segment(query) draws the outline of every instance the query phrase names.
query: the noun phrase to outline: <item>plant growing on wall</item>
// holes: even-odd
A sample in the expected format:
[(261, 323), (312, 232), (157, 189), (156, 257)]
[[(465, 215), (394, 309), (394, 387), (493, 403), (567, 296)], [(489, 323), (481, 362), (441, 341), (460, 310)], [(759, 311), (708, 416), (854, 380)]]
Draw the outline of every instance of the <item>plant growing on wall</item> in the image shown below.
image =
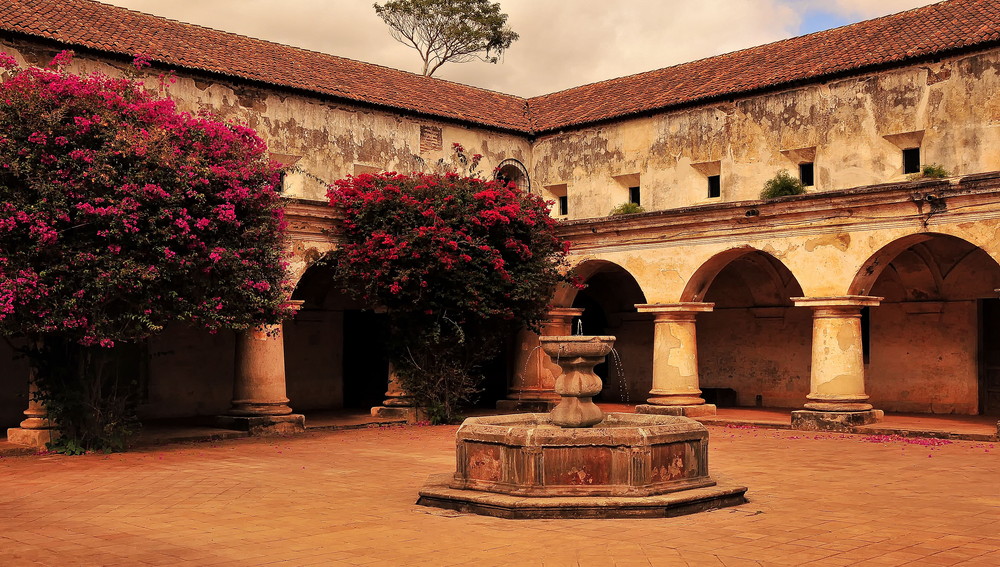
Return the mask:
[(113, 78), (99, 74), (80, 76), (62, 70), (72, 54), (64, 51), (48, 68), (20, 68), (11, 56), (0, 54), (4, 74), (0, 89), (0, 331), (6, 337), (24, 337), (50, 414), (59, 428), (64, 449), (121, 449), (134, 422), (133, 372), (119, 372), (114, 349), (118, 343), (138, 343), (173, 321), (184, 321), (215, 331), (279, 322), (286, 314), (282, 244), (283, 220), (280, 200), (273, 187), (279, 177), (261, 139), (250, 129), (180, 112), (172, 101), (155, 97), (132, 78)]
[(806, 190), (801, 180), (794, 177), (786, 170), (782, 169), (777, 172), (777, 174), (766, 182), (760, 196), (761, 199), (770, 199), (784, 196), (804, 194)]
[(434, 422), (453, 422), (461, 404), (469, 401), (479, 388), (479, 366), (497, 353), (504, 339), (522, 325), (537, 326), (558, 283), (568, 281), (562, 270), (568, 245), (555, 236), (555, 224), (544, 201), (511, 185), (455, 174), (382, 174), (351, 177), (336, 182), (329, 191), (330, 203), (342, 213), (340, 247), (326, 260), (334, 265), (340, 285), (370, 306), (386, 310), (391, 334), (389, 354), (404, 389), (429, 411)]
[(645, 209), (640, 204), (631, 202), (626, 202), (618, 205), (610, 211), (609, 216), (614, 216), (630, 214), (635, 214), (645, 212)]
[(918, 179), (921, 178), (940, 179), (948, 177), (950, 174), (943, 166), (936, 164), (925, 164), (921, 169), (919, 174), (913, 176)]

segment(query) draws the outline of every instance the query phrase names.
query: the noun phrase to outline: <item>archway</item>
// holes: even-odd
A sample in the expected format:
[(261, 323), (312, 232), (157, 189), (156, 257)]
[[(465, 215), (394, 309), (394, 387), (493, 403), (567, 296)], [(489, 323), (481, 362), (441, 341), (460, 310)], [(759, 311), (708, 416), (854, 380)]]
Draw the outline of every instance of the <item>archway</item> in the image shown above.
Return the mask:
[(338, 408), (368, 409), (383, 404), (388, 380), (388, 360), (384, 345), (387, 334), (385, 316), (365, 309), (334, 285), (330, 267), (318, 265), (310, 267), (299, 281), (291, 298), (304, 301), (295, 318), (284, 324), (285, 342), (286, 388), (291, 405), (297, 411)]
[(572, 307), (585, 309), (578, 322), (574, 322), (574, 332), (590, 335), (612, 335), (616, 337), (615, 350), (620, 358), (621, 369), (612, 356), (610, 361), (598, 366), (596, 370), (604, 383), (604, 388), (596, 400), (607, 402), (639, 403), (647, 397), (652, 381), (652, 353), (653, 327), (651, 315), (638, 313), (634, 306), (646, 302), (645, 295), (635, 278), (621, 266), (607, 261), (592, 260), (578, 266), (576, 272), (582, 278), (586, 287), (578, 291), (572, 301)]
[(707, 403), (714, 403), (720, 407), (749, 406), (791, 408), (800, 407), (808, 394), (811, 354), (811, 314), (808, 309), (795, 309), (790, 298), (802, 296), (802, 289), (793, 274), (778, 260), (768, 253), (747, 247), (724, 251), (708, 260), (690, 280), (682, 297), (682, 301), (699, 301), (715, 303), (714, 311), (698, 315), (697, 327), (700, 385)]
[(530, 180), (527, 170), (523, 163), (516, 159), (510, 158), (500, 162), (495, 169), (494, 178), (505, 183), (509, 183), (513, 182), (517, 187), (526, 192), (530, 192), (531, 187)]
[(1000, 288), (1000, 265), (982, 249), (960, 238), (936, 233), (924, 233), (901, 238), (883, 247), (866, 262), (853, 281), (849, 293), (884, 297), (883, 301), (862, 320), (868, 376), (867, 387), (873, 406), (884, 410), (906, 412), (973, 414), (980, 413), (1000, 414), (1000, 300), (994, 290)]

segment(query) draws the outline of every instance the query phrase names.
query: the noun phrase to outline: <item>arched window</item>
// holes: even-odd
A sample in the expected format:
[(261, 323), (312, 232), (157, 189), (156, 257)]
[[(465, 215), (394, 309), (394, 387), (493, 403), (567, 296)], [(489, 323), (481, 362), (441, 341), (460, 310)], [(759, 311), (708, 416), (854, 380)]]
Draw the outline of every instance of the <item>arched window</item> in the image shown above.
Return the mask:
[(499, 163), (495, 170), (494, 177), (497, 181), (511, 182), (515, 183), (522, 190), (530, 192), (530, 180), (527, 170), (523, 164), (518, 160), (510, 158), (504, 160)]

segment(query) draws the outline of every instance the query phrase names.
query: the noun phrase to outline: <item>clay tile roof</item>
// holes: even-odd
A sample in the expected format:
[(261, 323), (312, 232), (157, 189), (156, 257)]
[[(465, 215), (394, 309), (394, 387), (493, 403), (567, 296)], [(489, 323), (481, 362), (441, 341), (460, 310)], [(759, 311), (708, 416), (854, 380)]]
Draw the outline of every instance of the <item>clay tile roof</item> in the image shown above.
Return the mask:
[(596, 83), (525, 100), (518, 97), (179, 22), (88, 0), (0, 0), (0, 30), (51, 39), (73, 47), (81, 47), (129, 56), (141, 53), (162, 63), (338, 97), (344, 99), (522, 133), (541, 133), (755, 92), (927, 58), (938, 54), (1000, 43), (1000, 0), (952, 0), (860, 23), (649, 72)]
[(936, 54), (1000, 41), (1000, 0), (952, 0), (847, 26), (653, 71), (578, 87), (528, 100), (534, 131), (544, 132), (721, 98), (733, 98), (740, 94), (899, 63)]
[(175, 21), (89, 0), (0, 0), (0, 29), (55, 40), (71, 47), (86, 48), (130, 56), (143, 53), (155, 61), (175, 66), (221, 74), (439, 117), (475, 123), (501, 129), (527, 132), (529, 124), (525, 102), (522, 98), (383, 67)]

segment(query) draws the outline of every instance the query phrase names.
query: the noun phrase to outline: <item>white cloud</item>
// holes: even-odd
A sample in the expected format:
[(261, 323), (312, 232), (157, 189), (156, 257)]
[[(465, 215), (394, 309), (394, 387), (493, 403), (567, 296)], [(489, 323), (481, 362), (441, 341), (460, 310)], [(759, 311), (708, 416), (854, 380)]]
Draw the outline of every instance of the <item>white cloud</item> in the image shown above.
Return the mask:
[(899, 12), (934, 3), (941, 0), (810, 0), (806, 0), (811, 7), (846, 17), (861, 19), (868, 19)]
[[(434, 76), (522, 96), (533, 96), (601, 80), (646, 71), (795, 36), (806, 10), (816, 10), (861, 19), (927, 4), (929, 0), (635, 0), (611, 2), (604, 0), (500, 0), (512, 28), (520, 34), (500, 65), (491, 65), (479, 62), (445, 65)], [(110, 3), (187, 22), (410, 71), (419, 71), (420, 60), (414, 51), (394, 41), (372, 8), (371, 0), (103, 0)]]

